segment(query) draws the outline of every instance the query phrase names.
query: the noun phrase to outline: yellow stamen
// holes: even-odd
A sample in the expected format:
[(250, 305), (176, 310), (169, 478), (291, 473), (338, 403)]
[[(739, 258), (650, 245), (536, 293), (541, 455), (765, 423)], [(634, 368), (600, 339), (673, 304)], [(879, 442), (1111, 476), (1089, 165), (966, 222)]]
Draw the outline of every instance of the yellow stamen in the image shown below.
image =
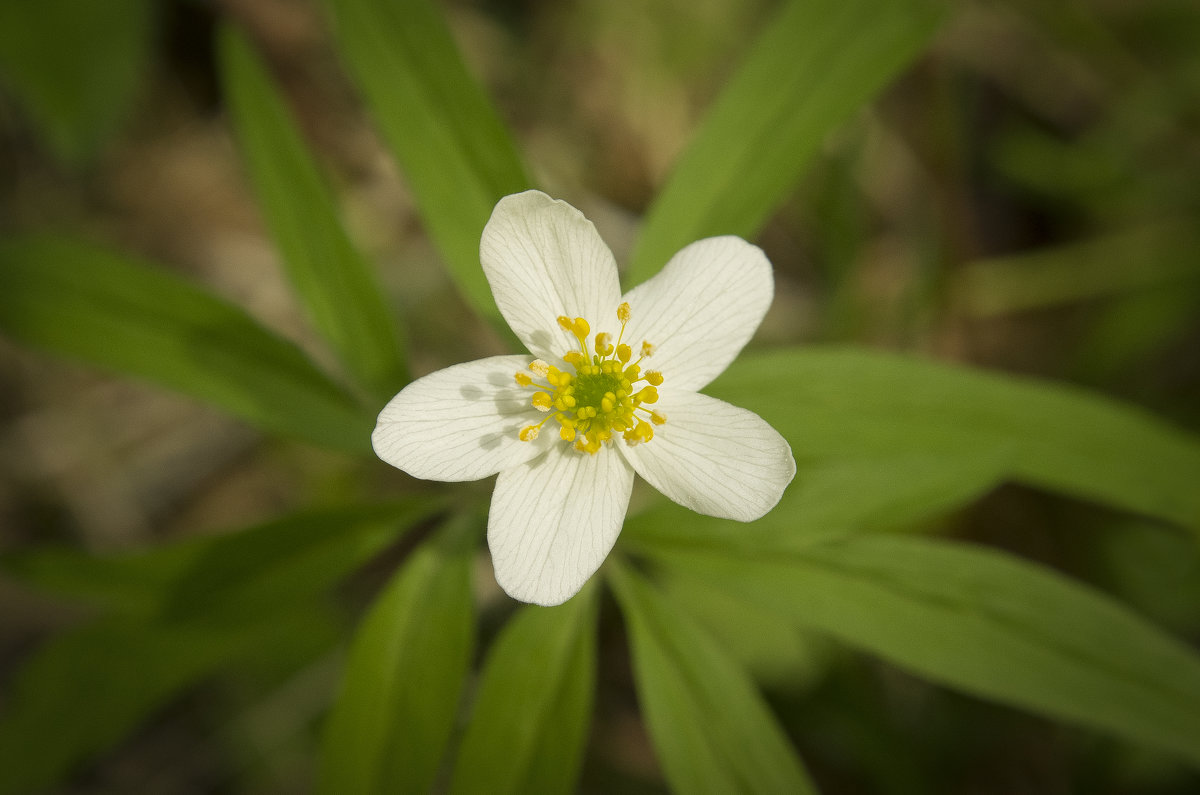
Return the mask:
[[(518, 434), (522, 442), (535, 440), (542, 426), (552, 418), (560, 425), (559, 437), (581, 453), (595, 454), (619, 436), (632, 445), (648, 442), (655, 436), (652, 426), (665, 424), (666, 416), (644, 407), (659, 400), (658, 388), (665, 380), (660, 371), (647, 371), (643, 377), (639, 361), (631, 363), (632, 349), (621, 341), (632, 314), (628, 303), (622, 303), (616, 312), (622, 328), (614, 346), (611, 333), (599, 331), (589, 347), (590, 324), (583, 318), (557, 317), (558, 325), (578, 340), (578, 347), (563, 353), (564, 370), (537, 359), (527, 367), (545, 382), (535, 381), (524, 373), (517, 373), (515, 379), (520, 386), (534, 388), (529, 406), (547, 414), (540, 424), (523, 427)], [(641, 344), (641, 357), (653, 354), (653, 345), (647, 341)], [(640, 409), (650, 421), (634, 416)]]

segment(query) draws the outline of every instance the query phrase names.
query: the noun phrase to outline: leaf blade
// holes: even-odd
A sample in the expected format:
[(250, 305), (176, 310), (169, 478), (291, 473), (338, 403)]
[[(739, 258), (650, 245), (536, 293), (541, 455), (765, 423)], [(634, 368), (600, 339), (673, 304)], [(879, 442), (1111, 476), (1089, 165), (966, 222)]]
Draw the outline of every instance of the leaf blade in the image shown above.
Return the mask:
[(448, 539), (463, 528), (451, 523), (440, 540), (424, 543), (395, 575), (360, 626), (351, 649), (341, 691), (327, 723), (321, 753), (317, 792), (429, 792), (453, 725), (460, 692), (470, 661), (474, 617), (470, 594), (470, 554)]
[(792, 621), (878, 655), (927, 678), (969, 692), (1164, 748), (1200, 765), (1200, 661), (1194, 653), (1115, 602), (1055, 574), (1001, 553), (925, 539), (867, 534), (797, 551), (751, 556), (675, 550), (655, 558), (669, 575), (704, 581), (790, 617)]
[(913, 57), (935, 30), (944, 10), (940, 3), (917, 0), (882, 5), (865, 0), (788, 2), (760, 35), (706, 117), (649, 210), (626, 276), (635, 284), (655, 273), (674, 253), (693, 240), (725, 233), (752, 238), (807, 165), (827, 136)]
[(282, 253), (286, 271), (312, 322), (330, 343), (353, 375), (376, 394), (390, 397), (408, 380), (397, 332), (374, 273), (341, 224), (334, 198), (296, 127), (288, 108), (247, 39), (235, 29), (226, 25), (220, 32), (219, 49), (225, 94), (229, 98), (232, 119), (251, 178), (274, 239)]
[(800, 762), (747, 675), (683, 613), (622, 564), (613, 559), (607, 570), (630, 631), (639, 698), (650, 733), (671, 787), (681, 793), (767, 792), (790, 793), (815, 792)]
[(481, 316), (501, 320), (478, 262), (479, 237), (497, 200), (526, 189), (529, 183), (507, 129), (466, 67), (444, 21), (430, 0), (410, 0), (402, 4), (384, 4), (361, 0), (326, 0), (333, 22), (335, 44), (406, 179), (428, 231), (465, 298)]
[(373, 419), (293, 345), (281, 339), (249, 317), (244, 311), (161, 270), (93, 246), (67, 240), (32, 237), (0, 242), (0, 329), (18, 341), (157, 383), (215, 405), (264, 430), (355, 453), (366, 453)]
[(1072, 387), (962, 368), (915, 358), (848, 348), (807, 347), (741, 357), (709, 390), (713, 395), (758, 412), (792, 442), (799, 460), (906, 455), (1009, 455), (1008, 476), (1029, 484), (1160, 518), (1200, 532), (1200, 440), (1138, 409)]
[[(577, 596), (556, 608), (524, 607), (508, 624), (493, 645), (481, 677), (478, 696), (456, 761), (450, 787), (450, 793), (475, 793), (574, 792), (585, 745), (595, 682), (595, 585), (589, 585)], [(531, 659), (539, 661), (535, 667), (528, 664)]]

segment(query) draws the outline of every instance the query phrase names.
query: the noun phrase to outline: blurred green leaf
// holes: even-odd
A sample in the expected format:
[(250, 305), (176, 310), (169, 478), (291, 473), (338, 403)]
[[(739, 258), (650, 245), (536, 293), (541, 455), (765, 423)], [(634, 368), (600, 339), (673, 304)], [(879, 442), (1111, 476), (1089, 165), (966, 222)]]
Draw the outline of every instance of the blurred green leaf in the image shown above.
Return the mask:
[(830, 640), (801, 630), (794, 621), (773, 608), (768, 608), (698, 579), (670, 578), (661, 583), (669, 600), (679, 605), (686, 605), (688, 612), (736, 663), (747, 670), (757, 681), (777, 689), (795, 692), (809, 687), (825, 670)]
[(1081, 242), (1017, 255), (973, 262), (958, 271), (955, 285), (956, 303), (972, 315), (986, 317), (1055, 306), (1065, 303), (1131, 293), (1170, 285), (1177, 289), (1184, 282), (1190, 281), (1200, 290), (1200, 237), (1193, 222), (1183, 223), (1164, 223), (1128, 230)]
[(630, 283), (637, 283), (657, 272), (676, 251), (696, 239), (727, 233), (752, 239), (773, 210), (788, 193), (828, 135), (912, 60), (929, 40), (943, 16), (944, 4), (932, 0), (907, 0), (880, 4), (871, 0), (791, 0), (760, 35), (710, 111), (649, 210), (627, 274)]
[(69, 775), (77, 766), (116, 743), (172, 698), (222, 667), (259, 655), (291, 653), (296, 644), (327, 646), (335, 637), (330, 614), (316, 605), (285, 613), (203, 627), (188, 625), (159, 625), (122, 617), (91, 623), (58, 636), (33, 654), (13, 681), (0, 722), (0, 793), (20, 794), (42, 790)]
[(1011, 469), (1011, 454), (1004, 446), (942, 455), (912, 454), (874, 458), (799, 460), (797, 475), (777, 506), (758, 521), (747, 524), (700, 515), (673, 503), (660, 502), (655, 508), (627, 519), (619, 543), (636, 548), (639, 544), (728, 547), (734, 545), (741, 549), (796, 548), (850, 532), (866, 530), (902, 530), (926, 522), (968, 503), (999, 483)]
[(223, 621), (230, 615), (285, 609), (296, 602), (328, 591), (344, 576), (433, 513), (441, 504), (425, 498), (373, 505), (362, 505), (316, 510), (277, 519), (211, 540), (175, 582), (166, 599), (165, 616), (172, 620)]
[(360, 626), (350, 652), (341, 691), (325, 730), (318, 791), (328, 793), (423, 793), (431, 790), (454, 722), (461, 690), (470, 665), (474, 618), (470, 586), (471, 548), (462, 541), (468, 524), (462, 519), (450, 522), (435, 540), (424, 543), (395, 575)]
[(652, 739), (672, 789), (681, 793), (802, 793), (814, 791), (794, 751), (745, 672), (685, 614), (616, 559), (610, 559), (607, 570), (629, 628), (639, 700)]
[(80, 165), (94, 155), (127, 117), (150, 60), (155, 4), (150, 0), (40, 0), (36, 2), (0, 2), (0, 85), (12, 92), (41, 131), (53, 152), (67, 164)]
[(758, 412), (791, 442), (801, 468), (808, 459), (909, 455), (978, 457), (985, 462), (1011, 457), (1011, 477), (1019, 481), (1170, 521), (1200, 532), (1200, 443), (1194, 437), (1140, 410), (1067, 386), (959, 368), (924, 360), (854, 349), (787, 349), (741, 357), (708, 391), (715, 396)]
[(262, 429), (345, 451), (367, 453), (373, 419), (290, 343), (274, 335), (236, 307), (160, 269), (77, 242), (45, 238), (24, 238), (0, 242), (0, 330), (22, 342), (152, 381), (216, 405)]
[(478, 693), (455, 765), (449, 792), (502, 794), (575, 792), (591, 717), (596, 665), (595, 585), (589, 584), (580, 594), (557, 608), (526, 606), (509, 622), (492, 646), (478, 686)]
[(993, 551), (910, 537), (866, 535), (841, 539), (797, 551), (778, 550), (753, 554), (672, 548), (657, 557), (668, 576), (695, 579), (788, 616), (800, 626), (818, 630), (879, 655), (924, 677), (986, 697), (1104, 730), (1132, 740), (1168, 749), (1200, 765), (1200, 657), (1112, 600), (1039, 567)]
[(353, 375), (376, 394), (391, 397), (407, 380), (396, 328), (370, 265), (350, 241), (342, 225), (334, 198), (295, 126), (291, 114), (264, 67), (242, 34), (227, 26), (220, 34), (220, 51), (225, 92), (252, 181), (291, 280), (313, 322), (331, 344)]
[(479, 262), (479, 240), (494, 206), (501, 197), (528, 188), (523, 167), (508, 132), (479, 85), (468, 72), (437, 6), (429, 0), (408, 0), (402, 3), (381, 3), (370, 0), (325, 0), (334, 21), (335, 45), (400, 166), (429, 232), (467, 301), (485, 317), (500, 319)]
[(271, 613), (328, 590), (354, 567), (443, 506), (430, 498), (412, 498), (388, 503), (334, 507), (302, 512), (226, 533), (193, 538), (132, 553), (111, 556), (95, 555), (73, 548), (44, 547), (0, 558), (0, 570), (35, 588), (97, 604), (102, 609), (175, 621), (224, 621), (235, 615)]

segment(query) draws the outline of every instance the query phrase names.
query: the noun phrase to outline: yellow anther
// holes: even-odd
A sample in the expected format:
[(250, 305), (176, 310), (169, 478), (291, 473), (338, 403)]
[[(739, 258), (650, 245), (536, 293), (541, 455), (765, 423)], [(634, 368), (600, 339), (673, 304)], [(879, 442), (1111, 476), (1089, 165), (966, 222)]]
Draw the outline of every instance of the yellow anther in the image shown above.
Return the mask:
[(646, 386), (639, 391), (635, 397), (635, 402), (646, 403), (653, 403), (657, 402), (659, 396), (655, 387), (651, 386)]
[(623, 437), (628, 444), (633, 445), (650, 441), (654, 434), (653, 429), (648, 423), (639, 420), (636, 426), (628, 430), (624, 433)]
[[(596, 454), (618, 436), (631, 445), (649, 442), (655, 434), (652, 425), (665, 424), (666, 416), (647, 408), (659, 399), (658, 388), (666, 380), (660, 371), (641, 371), (641, 359), (631, 362), (633, 351), (622, 339), (631, 316), (630, 304), (622, 303), (616, 312), (622, 328), (614, 343), (613, 334), (602, 330), (596, 333), (590, 349), (588, 344), (591, 328), (586, 319), (562, 316), (557, 319), (559, 326), (578, 340), (578, 345), (562, 355), (562, 369), (538, 359), (527, 366), (537, 378), (518, 372), (514, 377), (518, 385), (535, 388), (526, 405), (547, 414), (541, 423), (522, 428), (518, 435), (522, 441), (536, 440), (541, 427), (552, 418), (559, 424), (559, 439), (572, 444), (578, 452)], [(646, 340), (640, 347), (642, 357), (652, 355), (655, 347)], [(642, 420), (634, 413), (644, 411)]]

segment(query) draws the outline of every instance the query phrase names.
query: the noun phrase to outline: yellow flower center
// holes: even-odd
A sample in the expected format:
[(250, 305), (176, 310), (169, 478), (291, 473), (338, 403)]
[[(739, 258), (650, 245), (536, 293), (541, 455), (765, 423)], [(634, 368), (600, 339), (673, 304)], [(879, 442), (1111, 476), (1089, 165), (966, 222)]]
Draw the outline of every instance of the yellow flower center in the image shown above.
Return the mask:
[(558, 317), (558, 324), (579, 340), (579, 348), (568, 351), (561, 358), (575, 370), (573, 374), (537, 359), (527, 367), (532, 374), (517, 372), (514, 379), (521, 386), (535, 390), (530, 400), (532, 407), (549, 414), (542, 422), (522, 428), (518, 437), (523, 441), (532, 441), (551, 418), (560, 425), (560, 437), (581, 452), (594, 454), (617, 433), (630, 445), (651, 441), (654, 435), (653, 426), (666, 423), (665, 415), (645, 407), (658, 401), (657, 387), (663, 383), (662, 373), (651, 370), (642, 373), (641, 362), (653, 353), (654, 345), (643, 341), (639, 358), (631, 363), (632, 350), (622, 339), (631, 314), (629, 304), (623, 302), (616, 313), (621, 326), (615, 345), (607, 332), (596, 333), (592, 354), (587, 347), (591, 327), (584, 318)]

